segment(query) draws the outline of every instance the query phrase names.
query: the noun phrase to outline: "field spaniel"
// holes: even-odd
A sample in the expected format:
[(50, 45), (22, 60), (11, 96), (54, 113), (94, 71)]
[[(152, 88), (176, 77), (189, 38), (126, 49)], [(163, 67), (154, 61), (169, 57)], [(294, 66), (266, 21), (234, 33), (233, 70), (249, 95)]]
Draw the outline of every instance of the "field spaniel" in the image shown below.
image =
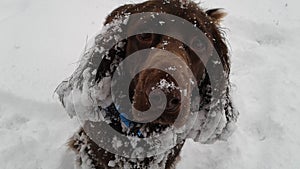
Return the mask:
[[(91, 65), (96, 67), (96, 71), (91, 73), (91, 77), (86, 75), (88, 71), (79, 72), (81, 79), (84, 79), (95, 76), (94, 80), (97, 85), (101, 83), (102, 87), (105, 81), (104, 78), (111, 76), (117, 69), (114, 63), (117, 57), (122, 60), (138, 51), (145, 49), (161, 49), (154, 52), (146, 53), (154, 57), (140, 57), (143, 61), (145, 67), (157, 66), (162, 65), (165, 57), (170, 57), (168, 53), (162, 51), (168, 51), (174, 54), (188, 66), (196, 80), (195, 82), (201, 99), (198, 101), (199, 112), (202, 112), (202, 118), (197, 118), (194, 122), (195, 127), (191, 130), (196, 132), (192, 132), (167, 151), (159, 155), (149, 156), (142, 158), (133, 158), (123, 157), (108, 151), (98, 145), (87, 133), (97, 132), (97, 129), (102, 127), (99, 123), (87, 120), (83, 125), (82, 129), (77, 132), (70, 140), (68, 144), (71, 149), (74, 150), (77, 156), (77, 168), (84, 168), (86, 167), (98, 169), (119, 168), (157, 168), (168, 169), (175, 168), (179, 158), (180, 152), (184, 144), (186, 138), (192, 138), (196, 141), (207, 143), (213, 142), (218, 139), (224, 139), (230, 132), (231, 122), (235, 122), (238, 114), (234, 109), (229, 94), (229, 82), (230, 64), (228, 51), (219, 23), (226, 14), (220, 9), (205, 10), (201, 8), (195, 2), (184, 0), (152, 0), (137, 4), (130, 4), (124, 5), (112, 11), (106, 19), (104, 25), (108, 25), (116, 21), (121, 17), (146, 12), (164, 13), (179, 17), (193, 24), (197, 29), (201, 30), (208, 40), (208, 42), (191, 33), (188, 37), (183, 37), (192, 45), (188, 45), (177, 39), (163, 34), (149, 33), (145, 33), (134, 35), (122, 40), (122, 45), (117, 45), (109, 50), (106, 54), (106, 56), (99, 65)], [(146, 69), (135, 75), (130, 84), (128, 89), (130, 101), (135, 109), (142, 112), (150, 109), (151, 105), (160, 104), (155, 102), (161, 102), (161, 98), (154, 96), (152, 102), (149, 99), (149, 95), (160, 85), (165, 85), (162, 90), (166, 97), (166, 104), (163, 113), (153, 121), (145, 123), (139, 123), (131, 121), (121, 115), (118, 106), (113, 103), (108, 101), (106, 106), (102, 105), (98, 108), (107, 112), (105, 117), (112, 128), (120, 133), (134, 137), (141, 138), (150, 136), (154, 133), (162, 133), (169, 127), (173, 125), (180, 114), (180, 109), (185, 107), (185, 110), (190, 109), (189, 103), (192, 96), (192, 88), (188, 88), (184, 95), (187, 99), (181, 97), (180, 83), (184, 83), (185, 69), (175, 72), (176, 80), (166, 72), (155, 69)], [(210, 64), (216, 64), (215, 57), (219, 58), (222, 69), (222, 78), (209, 77), (206, 67)], [(72, 99), (65, 99), (66, 92), (70, 87), (71, 79), (59, 87), (57, 92), (62, 102), (65, 107), (70, 107), (67, 102)], [(142, 19), (131, 18), (127, 22), (128, 27), (125, 31), (129, 32), (139, 27), (151, 18), (146, 17)], [(211, 93), (216, 90), (222, 95), (221, 102), (224, 107), (218, 108), (213, 107), (214, 99)], [(170, 27), (163, 30), (167, 32), (174, 32), (180, 37), (180, 28)], [(136, 115), (133, 111), (133, 116), (141, 122), (149, 117)], [(176, 127), (184, 126), (186, 122), (185, 118), (180, 119)], [(168, 64), (178, 65), (182, 63), (175, 60), (168, 60)], [(219, 116), (215, 114), (222, 114), (219, 119), (212, 122), (207, 119)], [(76, 84), (81, 91), (85, 90), (85, 84)], [(216, 85), (219, 89), (212, 88), (211, 81), (216, 80)], [(104, 92), (109, 93), (109, 89), (102, 89), (101, 98)], [(216, 123), (215, 128), (211, 130), (210, 123)], [(123, 131), (126, 125), (130, 127), (129, 131)], [(201, 54), (203, 59), (199, 59), (196, 53)], [(137, 63), (132, 63), (132, 67), (137, 66), (138, 60)], [(98, 138), (103, 135), (96, 134)], [(96, 49), (101, 50), (101, 46)], [(77, 92), (68, 92), (73, 94)], [(212, 112), (220, 111), (216, 113)]]

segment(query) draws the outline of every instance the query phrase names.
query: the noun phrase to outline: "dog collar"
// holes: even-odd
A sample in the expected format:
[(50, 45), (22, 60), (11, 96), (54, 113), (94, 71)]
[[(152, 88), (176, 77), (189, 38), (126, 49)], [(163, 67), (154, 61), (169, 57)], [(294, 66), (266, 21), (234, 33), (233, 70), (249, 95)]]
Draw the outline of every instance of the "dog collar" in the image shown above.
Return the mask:
[[(127, 128), (131, 129), (135, 126), (135, 122), (132, 121), (127, 118), (126, 119), (127, 115), (124, 113), (119, 113), (119, 116), (121, 121)], [(138, 129), (137, 133), (136, 133), (139, 138), (143, 138), (142, 132), (139, 130)]]

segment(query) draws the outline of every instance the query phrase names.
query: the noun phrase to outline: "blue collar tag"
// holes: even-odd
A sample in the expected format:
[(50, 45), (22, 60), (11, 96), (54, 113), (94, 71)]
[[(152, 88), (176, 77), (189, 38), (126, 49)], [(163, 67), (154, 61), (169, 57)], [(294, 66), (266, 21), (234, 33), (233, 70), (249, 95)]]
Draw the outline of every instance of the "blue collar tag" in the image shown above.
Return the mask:
[[(124, 113), (120, 113), (119, 116), (121, 120), (122, 123), (126, 125), (125, 126), (129, 128), (130, 129), (134, 127), (134, 122), (131, 121), (126, 118), (128, 116)], [(138, 137), (143, 137), (142, 133), (139, 129), (137, 132)]]

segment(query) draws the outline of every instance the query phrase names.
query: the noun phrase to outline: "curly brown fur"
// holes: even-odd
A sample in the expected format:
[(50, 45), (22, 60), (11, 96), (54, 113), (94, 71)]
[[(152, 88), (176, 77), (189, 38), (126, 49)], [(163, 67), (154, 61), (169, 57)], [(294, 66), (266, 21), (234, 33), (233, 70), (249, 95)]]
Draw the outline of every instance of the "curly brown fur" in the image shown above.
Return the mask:
[[(79, 167), (84, 163), (86, 163), (93, 169), (112, 169), (110, 168), (120, 169), (124, 168), (124, 165), (128, 166), (133, 169), (145, 169), (150, 168), (152, 164), (156, 162), (155, 156), (147, 158), (140, 160), (135, 160), (133, 161), (129, 159), (115, 155), (98, 146), (96, 143), (87, 136), (83, 129), (81, 129), (69, 140), (68, 145), (76, 154), (77, 156), (76, 162)], [(176, 163), (180, 160), (179, 154), (184, 144), (184, 140), (183, 142), (179, 144), (165, 153), (165, 157), (166, 161), (161, 160), (157, 160), (158, 164), (163, 168), (167, 169), (171, 169), (175, 168)], [(110, 161), (116, 161), (113, 167), (108, 165)]]
[[(206, 11), (198, 7), (198, 4), (189, 1), (171, 0), (151, 0), (138, 4), (131, 4), (122, 6), (112, 11), (106, 19), (105, 25), (110, 23), (115, 19), (117, 19), (127, 13), (131, 14), (143, 12), (151, 12), (166, 13), (178, 16), (192, 23), (196, 23), (197, 27), (203, 31), (211, 42), (217, 53), (212, 53), (212, 59), (217, 56), (221, 58), (222, 64), (226, 73), (226, 78), (229, 78), (230, 68), (230, 62), (228, 54), (228, 50), (223, 37), (222, 33), (219, 28), (219, 22), (225, 15), (225, 13), (217, 9)], [(197, 80), (200, 94), (204, 98), (200, 104), (200, 108), (204, 108), (210, 101), (210, 80), (205, 69), (205, 64), (199, 60), (191, 49), (187, 48), (182, 51), (179, 47), (183, 44), (175, 39), (159, 35), (150, 35), (153, 36), (150, 43), (144, 43), (138, 40), (137, 36), (130, 37), (124, 41), (127, 44), (117, 52), (113, 49), (109, 51), (110, 60), (104, 60), (99, 67), (96, 77), (97, 82), (107, 75), (105, 70), (110, 69), (111, 61), (117, 56), (124, 59), (131, 54), (139, 50), (152, 47), (161, 48), (164, 39), (168, 39), (170, 42), (165, 49), (176, 53), (185, 60), (190, 67)], [(131, 168), (150, 168), (152, 162), (156, 160), (154, 157), (145, 158), (134, 162), (129, 159), (115, 155), (101, 148), (88, 137), (82, 129), (70, 139), (69, 147), (77, 153), (79, 158), (77, 160), (79, 165), (87, 162), (96, 169), (117, 168), (123, 168), (124, 164), (129, 164)], [(142, 111), (148, 109), (147, 100), (144, 96), (146, 93), (139, 94), (135, 91), (145, 91), (145, 81), (151, 81), (155, 83), (160, 80), (159, 76), (166, 76), (160, 72), (145, 72), (140, 73), (134, 80), (129, 90), (132, 100), (140, 100), (134, 103), (134, 107)], [(169, 111), (166, 110), (159, 119), (151, 123), (145, 125), (149, 130), (149, 134), (159, 128), (162, 130), (172, 124), (178, 115), (180, 102), (175, 100), (174, 105), (170, 106)], [(165, 153), (166, 162), (160, 168), (169, 169), (174, 168), (179, 159), (179, 155), (184, 143), (184, 141)], [(114, 116), (115, 121), (110, 125), (122, 134), (121, 122), (118, 117)], [(175, 91), (168, 96), (168, 101), (177, 97), (179, 91)], [(115, 167), (111, 167), (107, 164), (112, 160), (118, 161)], [(232, 105), (228, 97), (228, 103), (225, 112)], [(130, 20), (130, 25), (138, 26), (134, 20)], [(228, 95), (228, 87), (224, 83), (224, 87)], [(87, 159), (82, 159), (87, 155)], [(226, 83), (229, 80), (225, 79)], [(84, 161), (88, 159), (89, 161)]]

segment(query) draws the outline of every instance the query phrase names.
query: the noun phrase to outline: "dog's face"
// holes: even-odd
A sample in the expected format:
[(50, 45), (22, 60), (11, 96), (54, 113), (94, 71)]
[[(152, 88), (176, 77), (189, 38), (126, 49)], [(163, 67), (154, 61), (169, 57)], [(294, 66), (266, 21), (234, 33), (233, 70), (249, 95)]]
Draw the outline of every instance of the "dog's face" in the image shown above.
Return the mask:
[[(205, 72), (205, 67), (210, 58), (213, 54), (212, 48), (217, 46), (216, 42), (221, 44), (220, 53), (227, 56), (227, 49), (216, 26), (220, 20), (225, 14), (217, 10), (205, 12), (197, 6), (197, 4), (191, 2), (185, 3), (179, 0), (172, 0), (168, 1), (154, 0), (135, 5), (126, 5), (114, 10), (107, 19), (105, 24), (109, 23), (115, 18), (126, 13), (133, 14), (143, 12), (150, 12), (165, 13), (177, 16), (186, 20), (192, 23), (204, 33), (207, 37), (203, 39), (202, 35), (192, 33), (184, 38), (192, 44), (187, 47), (183, 42), (168, 36), (161, 34), (145, 33), (129, 37), (126, 41), (125, 52), (126, 57), (140, 50), (145, 49), (155, 48), (160, 50), (154, 52), (150, 52), (146, 55), (150, 55), (153, 57), (139, 56), (143, 61), (144, 67), (151, 67), (155, 66), (159, 67), (164, 64), (164, 58), (171, 57), (161, 50), (165, 50), (174, 54), (182, 61), (186, 64), (196, 78), (197, 84), (199, 84)], [(133, 107), (139, 111), (147, 111), (151, 106), (149, 99), (149, 94), (157, 89), (159, 85), (162, 81), (168, 84), (173, 84), (161, 89), (166, 96), (167, 100), (165, 109), (161, 116), (151, 123), (155, 124), (170, 125), (174, 123), (182, 107), (188, 112), (189, 108), (191, 95), (194, 86), (189, 85), (186, 89), (184, 97), (180, 88), (179, 83), (184, 83), (188, 71), (184, 69), (176, 71), (174, 75), (172, 76), (165, 72), (158, 69), (148, 69), (139, 73), (132, 81), (129, 91)], [(129, 19), (128, 24), (129, 26), (126, 31), (133, 32), (137, 29), (144, 26), (145, 21), (151, 22), (151, 17), (141, 19)], [(183, 30), (179, 27), (164, 27), (164, 31), (167, 32), (180, 35)], [(175, 59), (167, 62), (168, 65), (178, 65), (183, 63)], [(135, 117), (140, 121), (147, 121), (147, 117)], [(158, 102), (162, 101), (160, 97), (155, 97), (154, 93), (154, 101)], [(225, 68), (228, 63), (228, 58), (223, 58), (224, 62)], [(201, 60), (194, 52), (201, 53)], [(208, 38), (209, 42), (203, 40)], [(221, 48), (224, 48), (223, 52)], [(176, 80), (174, 78), (175, 74)]]
[[(143, 67), (161, 67), (161, 68), (170, 66), (170, 65), (177, 68), (171, 75), (164, 71), (157, 69), (147, 69), (139, 73), (133, 80), (130, 87), (130, 91), (132, 93), (132, 100), (134, 108), (140, 111), (145, 111), (154, 105), (158, 105), (163, 99), (157, 93), (157, 97), (154, 91), (158, 89), (162, 90), (166, 96), (166, 106), (164, 111), (160, 117), (152, 123), (169, 124), (173, 124), (177, 118), (181, 108), (185, 106), (183, 111), (188, 112), (190, 108), (189, 106), (192, 88), (193, 86), (187, 83), (184, 90), (180, 84), (185, 84), (189, 76), (188, 69), (192, 70), (195, 77), (201, 78), (205, 70), (205, 61), (198, 59), (194, 51), (200, 51), (203, 58), (209, 58), (212, 52), (210, 44), (202, 40), (201, 35), (192, 35), (185, 37), (187, 41), (191, 41), (192, 49), (188, 47), (182, 42), (171, 37), (159, 34), (146, 33), (144, 34), (139, 34), (128, 38), (126, 49), (126, 54), (127, 56), (137, 51), (150, 48), (161, 49), (161, 50), (146, 53), (152, 56), (138, 56), (145, 61), (139, 63), (143, 63)], [(140, 20), (130, 20), (129, 25), (133, 25), (131, 31), (144, 25), (144, 21)], [(174, 34), (180, 34), (181, 30), (173, 27), (164, 27), (164, 31)], [(178, 57), (178, 59), (166, 59), (172, 55), (170, 55), (162, 50), (170, 52)], [(149, 98), (151, 92), (154, 92), (154, 97), (153, 101), (159, 103), (150, 103)], [(144, 114), (142, 117), (136, 116), (137, 120), (142, 121), (147, 121), (147, 118)], [(186, 95), (182, 94), (185, 89)], [(163, 84), (167, 84), (167, 86), (162, 87)], [(133, 115), (138, 114), (133, 112)]]

